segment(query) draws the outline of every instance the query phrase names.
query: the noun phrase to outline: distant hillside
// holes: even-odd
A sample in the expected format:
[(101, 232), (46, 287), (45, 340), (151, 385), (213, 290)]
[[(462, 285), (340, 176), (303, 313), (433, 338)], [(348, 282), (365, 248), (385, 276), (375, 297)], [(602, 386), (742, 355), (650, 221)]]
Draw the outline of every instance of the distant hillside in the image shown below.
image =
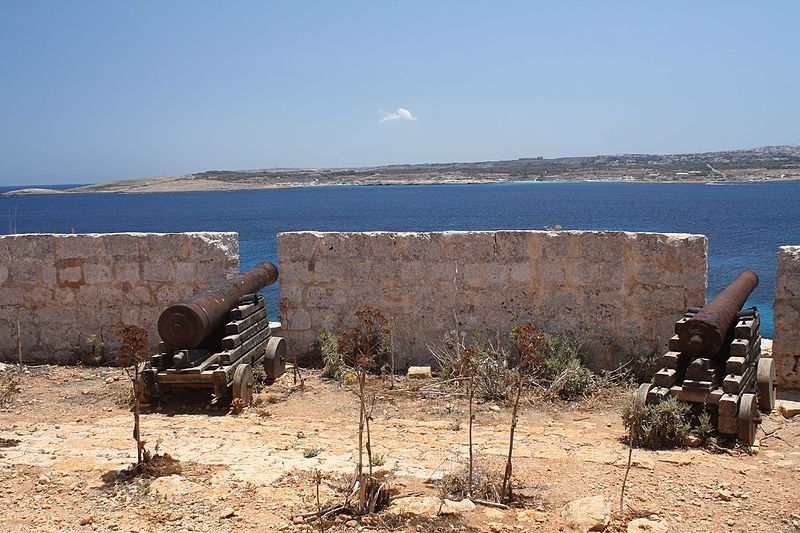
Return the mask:
[(310, 169), (243, 171), (209, 171), (192, 175), (194, 179), (206, 179), (228, 182), (260, 182), (264, 180), (280, 181), (288, 179), (313, 182), (387, 182), (407, 180), (439, 180), (454, 181), (544, 180), (624, 179), (654, 181), (688, 181), (774, 179), (800, 177), (800, 147), (774, 146), (746, 150), (670, 155), (634, 154), (569, 157), (551, 159), (539, 158), (523, 158), (515, 160), (462, 163), (443, 163), (400, 165), (345, 169)]
[(322, 185), (439, 184), (514, 181), (574, 181), (589, 180), (667, 182), (697, 181), (708, 182), (800, 179), (800, 146), (769, 146), (760, 148), (691, 154), (654, 155), (650, 154), (631, 154), (549, 158), (538, 157), (504, 161), (394, 165), (359, 168), (238, 170), (214, 170), (182, 176), (169, 176), (102, 183), (60, 191), (33, 189), (14, 191), (5, 194), (42, 194), (50, 192), (84, 193), (89, 192), (127, 192), (131, 193), (262, 189)]

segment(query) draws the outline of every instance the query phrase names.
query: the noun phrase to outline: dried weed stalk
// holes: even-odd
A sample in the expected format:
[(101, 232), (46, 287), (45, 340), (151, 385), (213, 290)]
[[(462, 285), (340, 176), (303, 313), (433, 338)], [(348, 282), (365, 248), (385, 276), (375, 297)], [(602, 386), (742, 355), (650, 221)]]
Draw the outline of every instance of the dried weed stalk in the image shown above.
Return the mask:
[(289, 346), (293, 361), (293, 380), (295, 385), (299, 384), (302, 389), (304, 386), (304, 379), (300, 371), (298, 364), (295, 343), (291, 337), (291, 327), (293, 318), (298, 308), (297, 303), (287, 298), (281, 298), (277, 304), (281, 313), (283, 327), (286, 332), (286, 336), (289, 340)]
[[(388, 501), (389, 492), (387, 483), (373, 476), (372, 449), (371, 434), (369, 425), (376, 402), (375, 394), (367, 396), (366, 381), (368, 372), (380, 367), (388, 352), (385, 341), (389, 334), (388, 321), (379, 310), (369, 307), (356, 309), (355, 317), (359, 325), (343, 333), (339, 339), (339, 347), (344, 363), (355, 370), (357, 375), (357, 389), (354, 391), (359, 401), (358, 444), (358, 462), (352, 488), (357, 488), (357, 499), (355, 503), (355, 514), (371, 513)], [(364, 453), (365, 447), (367, 452), (368, 473), (364, 473)]]
[(13, 397), (20, 391), (20, 378), (16, 375), (10, 373), (6, 374), (0, 374), (0, 406), (8, 405), (13, 401)]
[(512, 463), (514, 436), (516, 427), (520, 400), (526, 377), (531, 374), (537, 363), (541, 364), (542, 358), (541, 351), (544, 344), (544, 337), (532, 323), (517, 325), (512, 331), (511, 335), (519, 355), (519, 361), (516, 372), (515, 397), (512, 412), (509, 441), (509, 446), (501, 493), (501, 502), (508, 503), (513, 499), (511, 479), (512, 475)]
[(145, 442), (141, 439), (140, 420), (140, 395), (138, 389), (140, 382), (139, 376), (142, 364), (149, 357), (149, 344), (147, 331), (140, 327), (133, 325), (121, 325), (117, 331), (121, 344), (116, 356), (116, 363), (126, 367), (126, 371), (131, 382), (134, 400), (134, 418), (133, 437), (136, 442), (137, 450), (137, 466), (142, 464), (148, 455), (145, 449)]

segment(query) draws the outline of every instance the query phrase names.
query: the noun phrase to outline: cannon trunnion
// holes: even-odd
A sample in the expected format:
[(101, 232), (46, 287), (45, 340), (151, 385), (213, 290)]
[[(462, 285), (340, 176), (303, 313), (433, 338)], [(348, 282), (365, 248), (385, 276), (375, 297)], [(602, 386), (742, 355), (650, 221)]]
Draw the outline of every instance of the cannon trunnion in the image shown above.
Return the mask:
[(155, 401), (165, 391), (173, 387), (213, 389), (216, 398), (230, 396), (246, 405), (251, 401), (255, 381), (254, 370), (261, 367), (267, 379), (273, 381), (285, 372), (286, 343), (283, 338), (272, 335), (263, 298), (257, 294), (258, 290), (275, 282), (278, 276), (277, 268), (271, 263), (265, 262), (242, 274), (220, 282), (166, 309), (159, 318), (158, 327), (162, 340), (159, 344), (159, 352), (140, 364), (136, 389), (140, 400), (147, 404)]
[(640, 385), (637, 394), (644, 403), (655, 403), (671, 395), (691, 404), (696, 411), (708, 410), (718, 433), (726, 435), (736, 435), (744, 444), (751, 445), (755, 440), (756, 429), (760, 422), (760, 411), (768, 413), (774, 408), (776, 371), (773, 359), (761, 357), (760, 314), (755, 307), (744, 310), (739, 310), (758, 283), (758, 276), (751, 271), (745, 271), (706, 306), (690, 308), (675, 324), (675, 334), (669, 341), (669, 350), (658, 359), (661, 368), (654, 376), (652, 382)]

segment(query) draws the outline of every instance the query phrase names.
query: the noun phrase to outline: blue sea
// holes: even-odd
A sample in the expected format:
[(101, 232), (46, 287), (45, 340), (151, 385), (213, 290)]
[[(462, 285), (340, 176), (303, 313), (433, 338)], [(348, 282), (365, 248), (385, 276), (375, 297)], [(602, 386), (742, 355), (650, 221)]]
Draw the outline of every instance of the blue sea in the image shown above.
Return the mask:
[[(785, 244), (800, 244), (800, 182), (744, 183), (718, 185), (579, 182), (575, 183), (516, 183), (465, 185), (373, 186), (314, 187), (278, 190), (150, 194), (85, 194), (62, 196), (0, 197), (0, 233), (63, 232), (122, 232), (237, 231), (240, 236), (241, 265), (244, 270), (263, 260), (277, 261), (276, 233), (291, 230), (358, 231), (376, 230), (403, 231), (535, 229), (558, 225), (565, 229), (593, 229), (701, 233), (709, 238), (709, 296), (714, 295), (744, 269), (754, 269), (762, 280), (747, 305), (757, 305), (763, 315), (762, 335), (772, 336), (772, 300), (774, 296), (777, 248)], [(272, 317), (276, 316), (276, 287), (266, 291)]]

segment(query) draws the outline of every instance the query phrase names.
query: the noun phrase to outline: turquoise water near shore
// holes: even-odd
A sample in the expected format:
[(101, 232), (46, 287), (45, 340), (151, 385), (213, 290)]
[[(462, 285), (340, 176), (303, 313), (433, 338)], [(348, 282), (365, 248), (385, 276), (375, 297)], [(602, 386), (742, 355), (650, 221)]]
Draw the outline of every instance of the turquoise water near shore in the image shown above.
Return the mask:
[[(565, 229), (586, 229), (702, 233), (709, 237), (709, 296), (713, 296), (742, 270), (750, 267), (760, 275), (761, 283), (746, 305), (758, 305), (763, 317), (762, 334), (768, 338), (773, 332), (772, 311), (778, 246), (800, 243), (800, 182), (738, 183), (723, 185), (579, 182), (575, 183), (514, 183), (463, 185), (351, 186), (245, 191), (146, 194), (78, 194), (51, 196), (0, 197), (0, 233), (68, 232), (187, 231), (239, 231), (242, 269), (250, 267), (262, 260), (277, 260), (276, 235), (279, 231), (306, 230), (335, 231), (405, 231), (535, 229), (558, 225)], [(266, 290), (271, 316), (276, 316), (277, 287)]]

